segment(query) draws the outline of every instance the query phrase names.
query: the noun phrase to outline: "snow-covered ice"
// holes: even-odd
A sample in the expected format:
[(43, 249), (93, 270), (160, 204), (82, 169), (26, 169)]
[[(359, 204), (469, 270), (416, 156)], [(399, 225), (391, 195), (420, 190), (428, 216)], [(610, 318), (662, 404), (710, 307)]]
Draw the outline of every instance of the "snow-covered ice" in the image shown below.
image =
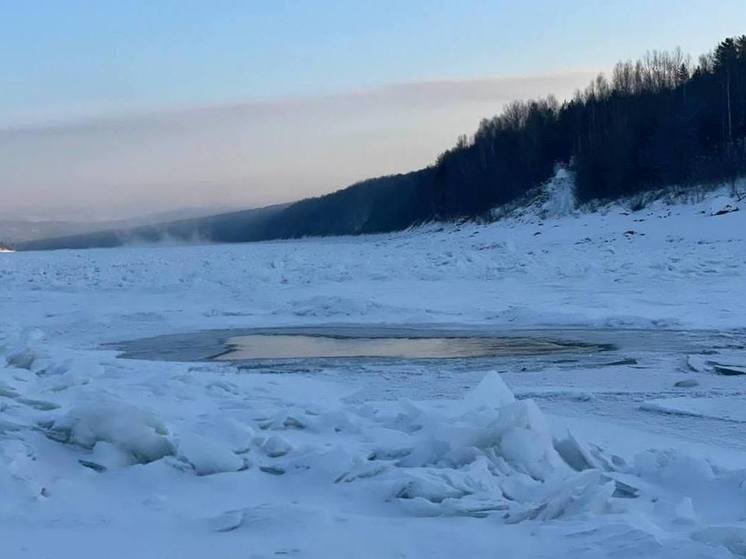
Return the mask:
[[(694, 204), (656, 203), (637, 213), (615, 204), (591, 215), (574, 209), (560, 183), (537, 211), (519, 214), (489, 225), (433, 225), (398, 234), (229, 245), (0, 254), (0, 553), (2, 557), (529, 557), (737, 557), (746, 555), (746, 439), (743, 434), (746, 376), (719, 374), (714, 362), (734, 367), (746, 362), (746, 212), (731, 210), (741, 203), (719, 192)], [(315, 367), (299, 361), (295, 370), (247, 369), (230, 362), (188, 362), (123, 359), (103, 343), (209, 329), (332, 325), (481, 326), (500, 329), (580, 328), (616, 332), (649, 341), (614, 362), (545, 360), (516, 369), (509, 358), (495, 371), (450, 362), (329, 362)]]

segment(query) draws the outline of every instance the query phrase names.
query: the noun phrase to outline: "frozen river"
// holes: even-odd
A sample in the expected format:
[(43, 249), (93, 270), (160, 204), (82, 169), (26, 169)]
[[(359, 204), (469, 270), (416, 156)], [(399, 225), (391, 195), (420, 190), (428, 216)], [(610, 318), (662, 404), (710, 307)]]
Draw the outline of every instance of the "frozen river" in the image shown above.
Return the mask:
[(300, 557), (581, 557), (730, 558), (746, 550), (746, 443), (746, 376), (735, 374), (745, 366), (746, 211), (714, 217), (707, 201), (691, 205), (655, 205), (637, 214), (615, 206), (595, 214), (572, 214), (548, 220), (531, 214), (489, 225), (454, 225), (372, 237), (288, 241), (233, 245), (0, 254), (0, 549), (3, 557), (81, 557), (81, 544), (109, 557), (291, 556)]

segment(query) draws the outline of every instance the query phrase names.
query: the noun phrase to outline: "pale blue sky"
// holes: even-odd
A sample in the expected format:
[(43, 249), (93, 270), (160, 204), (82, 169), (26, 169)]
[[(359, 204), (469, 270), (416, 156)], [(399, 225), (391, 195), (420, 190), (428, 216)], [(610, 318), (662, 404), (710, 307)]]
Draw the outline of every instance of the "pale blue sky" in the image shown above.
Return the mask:
[(482, 117), (491, 117), (512, 99), (554, 94), (563, 99), (588, 83), (596, 71), (609, 69), (618, 59), (638, 58), (648, 50), (681, 47), (695, 56), (712, 48), (721, 38), (746, 32), (746, 0), (357, 0), (243, 0), (0, 0), (0, 207), (0, 217), (109, 218), (189, 207), (242, 208), (289, 200), (331, 191), (367, 177), (412, 170), (429, 164), (462, 133), (473, 133)]
[(539, 74), (572, 68), (599, 69), (621, 58), (638, 57), (648, 49), (681, 47), (697, 56), (723, 36), (746, 31), (746, 0), (450, 0), (261, 0), (0, 0), (0, 124), (30, 114), (61, 114), (100, 110), (192, 105), (261, 98), (335, 92), (399, 82), (432, 79)]

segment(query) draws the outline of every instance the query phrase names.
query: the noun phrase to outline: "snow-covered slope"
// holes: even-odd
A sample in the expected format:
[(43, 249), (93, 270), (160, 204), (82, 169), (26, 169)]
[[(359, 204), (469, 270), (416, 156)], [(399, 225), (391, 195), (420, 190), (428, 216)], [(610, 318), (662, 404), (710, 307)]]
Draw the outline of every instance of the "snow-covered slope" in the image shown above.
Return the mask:
[[(636, 214), (616, 205), (592, 214), (575, 211), (559, 188), (540, 209), (487, 225), (433, 226), (400, 234), (233, 245), (0, 254), (0, 549), (3, 557), (487, 557), (741, 557), (746, 549), (746, 459), (737, 402), (746, 392), (745, 377), (717, 375), (715, 363), (740, 366), (746, 320), (746, 213), (741, 203), (717, 193), (694, 205), (656, 203)], [(99, 343), (200, 329), (327, 324), (475, 325), (506, 329), (547, 327), (638, 328), (642, 338), (662, 329), (718, 330), (718, 354), (645, 353), (598, 369), (568, 362), (526, 371), (450, 370), (405, 364), (371, 365), (364, 374), (333, 366), (288, 374), (253, 373), (225, 363), (180, 363), (123, 360)]]

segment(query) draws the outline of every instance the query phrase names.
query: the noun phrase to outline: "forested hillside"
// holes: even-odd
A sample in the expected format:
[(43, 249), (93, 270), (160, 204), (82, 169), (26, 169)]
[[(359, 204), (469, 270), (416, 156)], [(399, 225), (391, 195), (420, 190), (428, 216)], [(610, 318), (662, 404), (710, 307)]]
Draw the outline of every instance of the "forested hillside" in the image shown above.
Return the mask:
[(576, 196), (581, 202), (593, 199), (610, 199), (670, 185), (690, 185), (728, 181), (746, 173), (746, 36), (723, 41), (712, 53), (701, 57), (696, 65), (679, 51), (668, 53), (653, 52), (638, 62), (619, 62), (608, 79), (603, 74), (570, 101), (560, 104), (554, 99), (512, 103), (501, 115), (483, 122), (471, 141), (463, 138), (458, 146), (442, 155), (437, 164), (432, 194), (438, 217), (472, 216), (517, 197), (548, 179), (557, 164), (566, 164), (576, 173)]
[(613, 199), (671, 185), (682, 186), (721, 183), (746, 175), (746, 35), (725, 40), (695, 63), (680, 51), (651, 53), (637, 62), (619, 62), (609, 77), (600, 75), (583, 91), (561, 104), (554, 98), (514, 102), (493, 118), (483, 120), (473, 137), (461, 137), (455, 147), (443, 153), (431, 167), (406, 174), (367, 180), (329, 195), (303, 200), (282, 208), (242, 212), (133, 230), (29, 243), (18, 248), (53, 248), (115, 245), (135, 239), (151, 241), (160, 238), (233, 242), (318, 235), (335, 235), (393, 231), (427, 221), (478, 217), (498, 206), (517, 199), (549, 179), (560, 164), (575, 172), (576, 198), (581, 202), (597, 199)]

